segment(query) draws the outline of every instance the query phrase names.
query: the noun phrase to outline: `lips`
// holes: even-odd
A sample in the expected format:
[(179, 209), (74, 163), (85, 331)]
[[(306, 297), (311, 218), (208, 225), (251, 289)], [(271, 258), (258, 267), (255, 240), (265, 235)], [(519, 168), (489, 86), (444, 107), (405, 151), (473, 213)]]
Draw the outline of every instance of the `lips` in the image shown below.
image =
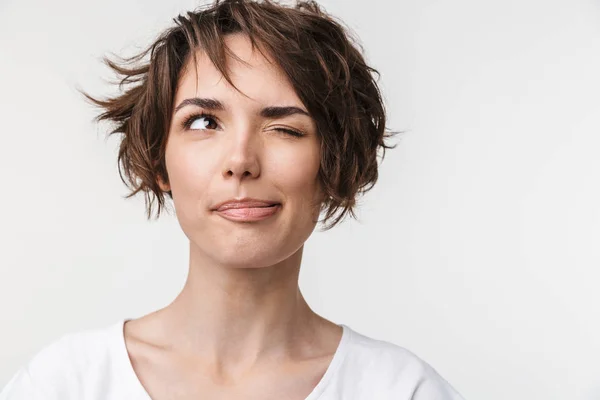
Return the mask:
[(244, 199), (239, 200), (232, 200), (221, 204), (213, 210), (222, 217), (231, 221), (238, 222), (257, 222), (269, 218), (277, 213), (281, 207), (281, 203), (266, 200)]
[(230, 200), (220, 204), (213, 210), (218, 211), (222, 211), (234, 209), (252, 209), (272, 207), (279, 204), (278, 202), (265, 200), (245, 199), (239, 200)]

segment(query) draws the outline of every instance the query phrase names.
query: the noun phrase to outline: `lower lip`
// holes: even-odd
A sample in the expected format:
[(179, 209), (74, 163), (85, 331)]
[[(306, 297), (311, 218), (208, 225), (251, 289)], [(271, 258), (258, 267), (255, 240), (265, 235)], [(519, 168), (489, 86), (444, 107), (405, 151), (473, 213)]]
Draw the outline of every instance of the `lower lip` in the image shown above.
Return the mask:
[(267, 207), (240, 208), (234, 209), (229, 209), (221, 211), (214, 211), (219, 215), (226, 219), (237, 222), (249, 222), (260, 221), (268, 218), (274, 215), (280, 209), (281, 205), (279, 203), (278, 205)]

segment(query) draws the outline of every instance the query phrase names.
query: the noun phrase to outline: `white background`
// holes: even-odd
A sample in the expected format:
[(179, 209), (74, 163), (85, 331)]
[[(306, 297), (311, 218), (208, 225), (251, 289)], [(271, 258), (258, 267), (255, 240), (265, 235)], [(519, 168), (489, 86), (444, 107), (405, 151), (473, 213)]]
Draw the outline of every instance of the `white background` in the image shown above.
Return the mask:
[[(557, 399), (576, 400), (600, 399), (600, 36), (600, 3), (590, 0), (416, 1), (328, 1), (321, 3), (350, 26), (365, 45), (367, 60), (381, 72), (381, 83), (389, 113), (389, 128), (407, 131), (384, 159), (378, 184), (361, 201), (360, 222), (350, 220), (326, 233), (316, 231), (306, 245), (300, 285), (311, 307), (328, 319), (347, 324), (361, 333), (405, 346), (432, 365), (468, 399), (505, 400)], [(116, 167), (117, 137), (105, 140), (105, 126), (91, 123), (95, 112), (74, 89), (78, 86), (96, 95), (112, 93), (113, 75), (99, 60), (107, 52), (128, 55), (148, 44), (179, 13), (197, 6), (197, 2), (180, 0), (0, 1), (0, 169), (2, 180), (0, 235), (0, 386), (39, 349), (66, 332), (105, 326), (124, 317), (136, 317), (168, 304), (181, 289), (187, 272), (188, 244), (173, 215), (163, 215), (159, 221), (145, 221), (143, 198), (127, 200)]]

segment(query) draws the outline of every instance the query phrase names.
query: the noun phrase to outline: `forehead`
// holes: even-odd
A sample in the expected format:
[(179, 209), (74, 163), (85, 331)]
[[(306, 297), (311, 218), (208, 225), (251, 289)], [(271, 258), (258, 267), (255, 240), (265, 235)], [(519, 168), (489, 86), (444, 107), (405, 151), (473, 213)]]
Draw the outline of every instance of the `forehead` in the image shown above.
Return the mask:
[(234, 54), (241, 59), (243, 63), (227, 55), (226, 62), (231, 79), (237, 88), (250, 98), (245, 97), (229, 84), (201, 48), (196, 51), (196, 62), (195, 66), (193, 57), (189, 58), (181, 73), (175, 98), (176, 105), (185, 98), (197, 96), (218, 98), (224, 102), (255, 102), (259, 104), (296, 105), (301, 104), (293, 87), (282, 70), (266, 51), (262, 50), (268, 58), (264, 57), (258, 49), (252, 49), (251, 43), (248, 37), (242, 34), (230, 34), (225, 37), (225, 43)]

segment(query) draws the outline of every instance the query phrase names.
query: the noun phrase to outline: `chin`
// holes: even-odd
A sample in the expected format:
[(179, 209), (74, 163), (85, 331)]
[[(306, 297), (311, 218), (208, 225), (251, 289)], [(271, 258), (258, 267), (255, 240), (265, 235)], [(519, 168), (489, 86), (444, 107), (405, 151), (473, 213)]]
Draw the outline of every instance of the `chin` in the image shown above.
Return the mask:
[(249, 245), (234, 245), (230, 243), (225, 243), (220, 246), (212, 246), (208, 251), (209, 256), (219, 264), (232, 268), (261, 268), (270, 266), (275, 264), (286, 258), (277, 248), (274, 248), (272, 243), (265, 246)]
[(297, 245), (290, 243), (279, 243), (275, 241), (270, 241), (267, 243), (253, 243), (232, 245), (232, 243), (224, 243), (219, 246), (211, 246), (208, 254), (219, 264), (232, 268), (242, 268), (246, 269), (255, 268), (263, 268), (272, 266), (282, 262), (291, 257), (302, 247), (301, 243)]
[(228, 256), (224, 256), (223, 254), (217, 255), (213, 258), (220, 264), (229, 268), (242, 269), (253, 269), (269, 267), (277, 263), (279, 260), (275, 258), (256, 253), (250, 254), (241, 252), (234, 255)]

